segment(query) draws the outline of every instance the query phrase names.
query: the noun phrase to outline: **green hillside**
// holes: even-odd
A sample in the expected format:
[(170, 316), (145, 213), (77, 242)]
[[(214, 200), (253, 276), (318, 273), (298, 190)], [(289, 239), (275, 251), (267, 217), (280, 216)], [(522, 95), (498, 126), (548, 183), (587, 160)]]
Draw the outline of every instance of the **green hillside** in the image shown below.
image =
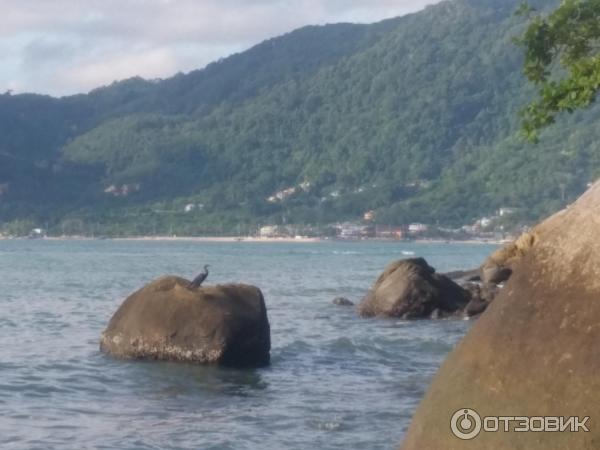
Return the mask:
[[(212, 64), (205, 69), (159, 81), (128, 80), (81, 95), (57, 99), (34, 95), (0, 95), (0, 186), (7, 186), (0, 195), (0, 221), (27, 220), (67, 232), (96, 231), (104, 233), (165, 233), (192, 234), (233, 231), (242, 224), (283, 223), (325, 224), (345, 219), (359, 219), (366, 210), (375, 209), (379, 223), (398, 224), (420, 221), (460, 226), (502, 207), (520, 208), (520, 219), (533, 221), (573, 200), (598, 173), (600, 166), (598, 108), (564, 118), (543, 134), (537, 146), (518, 139), (518, 111), (534, 93), (521, 74), (522, 55), (511, 39), (523, 30), (523, 19), (513, 16), (518, 0), (455, 0), (432, 6), (416, 14), (371, 25), (333, 25), (303, 28)], [(270, 202), (275, 193), (294, 187), (296, 192)], [(190, 213), (184, 213), (185, 204), (203, 205)]]

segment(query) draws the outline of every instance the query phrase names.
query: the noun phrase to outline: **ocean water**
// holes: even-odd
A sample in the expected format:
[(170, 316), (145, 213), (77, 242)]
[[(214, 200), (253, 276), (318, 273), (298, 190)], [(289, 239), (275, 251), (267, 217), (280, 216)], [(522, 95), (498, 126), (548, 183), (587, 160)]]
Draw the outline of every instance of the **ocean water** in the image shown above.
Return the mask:
[[(440, 271), (476, 267), (495, 247), (486, 245), (389, 243), (219, 243), (123, 241), (24, 241), (0, 241), (0, 448), (5, 449), (365, 449), (396, 449), (415, 409), (443, 358), (467, 331), (471, 322), (459, 320), (405, 322), (392, 319), (359, 319), (351, 308), (333, 305), (330, 300), (341, 295), (357, 302), (386, 265), (410, 252), (425, 258)], [(131, 362), (114, 360), (98, 352), (99, 336), (124, 297), (152, 279), (167, 273), (192, 278), (205, 263), (213, 265), (207, 283), (244, 282), (258, 285), (265, 295), (272, 334), (272, 365), (263, 369), (239, 370), (159, 362)]]

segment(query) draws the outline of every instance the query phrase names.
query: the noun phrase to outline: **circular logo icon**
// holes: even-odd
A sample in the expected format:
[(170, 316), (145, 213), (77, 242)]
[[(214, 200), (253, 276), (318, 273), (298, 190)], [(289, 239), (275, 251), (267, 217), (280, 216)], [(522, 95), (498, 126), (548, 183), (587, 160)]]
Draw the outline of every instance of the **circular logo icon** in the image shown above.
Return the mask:
[(465, 440), (471, 440), (478, 436), (481, 430), (482, 426), (481, 418), (477, 412), (471, 409), (460, 409), (454, 413), (451, 419), (451, 429), (453, 434), (460, 439)]

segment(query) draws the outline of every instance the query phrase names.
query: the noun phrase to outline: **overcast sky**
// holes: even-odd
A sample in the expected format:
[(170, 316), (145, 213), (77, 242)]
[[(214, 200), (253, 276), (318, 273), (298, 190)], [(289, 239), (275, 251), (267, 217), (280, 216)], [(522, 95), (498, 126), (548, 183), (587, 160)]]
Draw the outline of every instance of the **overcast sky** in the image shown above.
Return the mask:
[(416, 11), (440, 0), (2, 0), (0, 15), (0, 91), (35, 92), (62, 95), (83, 92), (116, 80), (138, 75), (148, 78), (161, 78), (203, 67), (211, 61), (248, 48), (268, 38), (279, 35), (305, 25), (344, 22), (368, 23)]

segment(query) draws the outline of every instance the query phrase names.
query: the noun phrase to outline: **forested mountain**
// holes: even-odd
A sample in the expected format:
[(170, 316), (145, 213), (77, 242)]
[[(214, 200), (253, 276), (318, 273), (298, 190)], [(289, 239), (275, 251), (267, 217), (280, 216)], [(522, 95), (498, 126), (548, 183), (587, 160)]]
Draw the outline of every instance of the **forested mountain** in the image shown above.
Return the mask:
[[(173, 232), (194, 234), (217, 228), (224, 231), (246, 224), (291, 222), (317, 224), (360, 218), (365, 211), (375, 209), (379, 223), (400, 224), (416, 221), (463, 224), (502, 207), (520, 208), (522, 219), (534, 220), (572, 200), (597, 175), (600, 164), (598, 108), (564, 118), (543, 134), (536, 146), (518, 139), (518, 111), (534, 93), (521, 74), (522, 52), (511, 40), (523, 30), (525, 19), (514, 16), (518, 0), (452, 0), (429, 7), (419, 13), (370, 25), (345, 24), (303, 28), (215, 63), (202, 70), (164, 80), (130, 79), (80, 95), (57, 99), (36, 95), (0, 95), (0, 223), (23, 219), (74, 232), (93, 224), (103, 232)], [(204, 205), (185, 215), (184, 204)], [(547, 8), (559, 2), (537, 2)]]

